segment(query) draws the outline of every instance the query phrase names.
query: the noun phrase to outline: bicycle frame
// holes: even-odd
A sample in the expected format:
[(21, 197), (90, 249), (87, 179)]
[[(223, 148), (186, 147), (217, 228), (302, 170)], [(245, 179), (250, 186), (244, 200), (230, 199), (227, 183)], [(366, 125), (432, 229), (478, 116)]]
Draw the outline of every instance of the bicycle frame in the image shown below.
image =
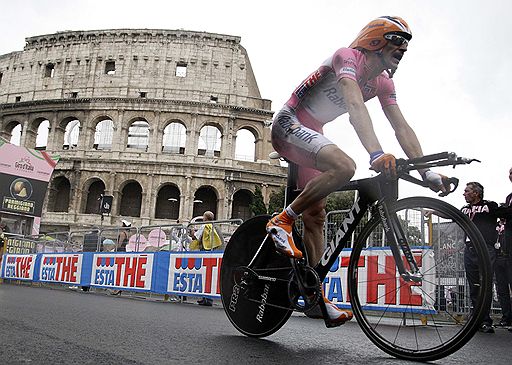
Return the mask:
[[(400, 276), (407, 281), (420, 281), (418, 274), (419, 269), (397, 218), (389, 214), (388, 207), (389, 202), (396, 201), (398, 197), (398, 179), (386, 179), (382, 174), (375, 177), (352, 181), (337, 191), (358, 191), (359, 193), (347, 216), (341, 224), (332, 240), (328, 242), (319, 262), (314, 268), (323, 282), (329, 271), (367, 211), (374, 207), (384, 223), (384, 230), (397, 266)], [(295, 188), (297, 179), (297, 165), (290, 163), (289, 170), (286, 201), (292, 201), (300, 191)], [(411, 270), (407, 271), (400, 252), (400, 247)]]

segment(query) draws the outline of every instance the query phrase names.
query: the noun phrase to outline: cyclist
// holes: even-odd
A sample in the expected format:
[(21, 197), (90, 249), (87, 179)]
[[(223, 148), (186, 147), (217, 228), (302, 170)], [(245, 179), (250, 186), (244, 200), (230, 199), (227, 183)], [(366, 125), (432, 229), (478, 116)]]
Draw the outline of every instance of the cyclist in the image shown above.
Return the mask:
[[(424, 156), (415, 133), (403, 116), (398, 106), (392, 77), (406, 51), (412, 34), (407, 23), (401, 17), (383, 16), (372, 21), (363, 28), (349, 48), (340, 48), (298, 86), (284, 106), (275, 116), (272, 127), (272, 144), (277, 152), (299, 166), (299, 188), (303, 189), (300, 195), (282, 212), (270, 220), (267, 227), (279, 253), (294, 258), (302, 258), (302, 253), (295, 245), (291, 234), (293, 221), (302, 213), (304, 225), (304, 241), (313, 266), (319, 262), (323, 249), (323, 226), (325, 219), (325, 205), (327, 196), (350, 181), (354, 174), (356, 166), (353, 160), (322, 134), (322, 126), (348, 111), (350, 121), (364, 147), (369, 152), (371, 169), (390, 175), (395, 175), (395, 156), (384, 152), (374, 131), (369, 113), (364, 103), (377, 95), (385, 115), (389, 121), (403, 150), (409, 158)], [(331, 326), (341, 325), (353, 317), (349, 310), (341, 310), (324, 296)], [(446, 191), (446, 177), (429, 170), (421, 170), (420, 174), (433, 191)], [(316, 306), (315, 313), (305, 313), (314, 318), (321, 317)]]

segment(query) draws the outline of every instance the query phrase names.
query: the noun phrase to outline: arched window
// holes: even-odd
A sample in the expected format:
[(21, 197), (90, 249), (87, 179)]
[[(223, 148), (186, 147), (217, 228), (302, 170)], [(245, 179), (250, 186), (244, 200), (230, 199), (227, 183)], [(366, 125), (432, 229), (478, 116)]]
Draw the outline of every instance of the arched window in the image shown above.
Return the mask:
[(253, 193), (247, 190), (240, 190), (235, 193), (233, 197), (232, 212), (232, 219), (241, 219), (245, 221), (253, 216), (253, 215), (250, 209), (250, 205), (253, 199)]
[(37, 133), (35, 149), (40, 150), (46, 150), (50, 125), (50, 122), (47, 120), (43, 120), (39, 125), (37, 129)]
[(252, 132), (246, 129), (242, 129), (237, 132), (236, 137), (235, 159), (238, 160), (255, 162), (255, 138)]
[(11, 136), (9, 141), (10, 143), (15, 145), (20, 146), (21, 140), (22, 126), (21, 124), (16, 122), (17, 123), (15, 127), (13, 128), (11, 132)]
[(87, 194), (87, 197), (85, 209), (85, 214), (100, 214), (100, 203), (101, 195), (104, 195), (105, 191), (105, 184), (100, 180), (96, 180), (90, 184)]
[(120, 204), (120, 209), (119, 214), (123, 216), (140, 217), (141, 210), (142, 194), (142, 189), (141, 185), (137, 182), (130, 182), (126, 184), (122, 190)]
[(165, 185), (158, 192), (155, 210), (155, 218), (166, 219), (172, 219), (176, 220), (179, 216), (180, 202), (180, 194), (179, 190), (176, 186), (172, 185)]
[(138, 120), (133, 122), (130, 126), (128, 132), (128, 139), (127, 148), (132, 148), (147, 151), (148, 146), (149, 142), (149, 125), (146, 121), (142, 120)]
[(99, 150), (109, 150), (112, 148), (113, 130), (113, 121), (109, 119), (106, 119), (99, 122), (96, 126), (94, 138), (94, 143), (93, 148)]
[(185, 126), (180, 123), (173, 122), (165, 127), (164, 132), (163, 138), (162, 151), (165, 152), (177, 154), (185, 154), (186, 138), (186, 130)]
[(195, 194), (193, 201), (193, 217), (202, 216), (204, 212), (208, 210), (214, 213), (217, 220), (217, 199), (218, 201), (217, 195), (214, 189), (210, 186), (206, 186), (198, 189)]
[(68, 212), (69, 208), (70, 193), (71, 187), (69, 180), (63, 176), (59, 176), (52, 180), (49, 191), (48, 200), (48, 211), (59, 212)]
[(200, 134), (198, 145), (198, 155), (202, 155), (210, 157), (214, 156), (219, 157), (221, 148), (221, 132), (217, 127), (208, 125), (201, 129)]
[(63, 149), (71, 149), (76, 148), (78, 143), (80, 130), (80, 121), (75, 119), (68, 122), (65, 129), (64, 138)]

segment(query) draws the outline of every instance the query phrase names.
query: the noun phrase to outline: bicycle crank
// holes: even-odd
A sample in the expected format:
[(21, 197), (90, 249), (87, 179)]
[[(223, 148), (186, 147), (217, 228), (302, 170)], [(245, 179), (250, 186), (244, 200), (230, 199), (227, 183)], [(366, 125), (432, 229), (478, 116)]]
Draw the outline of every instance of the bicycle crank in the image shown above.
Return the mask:
[(317, 306), (322, 295), (321, 290), (320, 279), (316, 271), (311, 267), (306, 265), (301, 261), (297, 260), (293, 260), (292, 265), (294, 269), (293, 273), (288, 285), (288, 293), (290, 302), (295, 309), (302, 312), (307, 311)]

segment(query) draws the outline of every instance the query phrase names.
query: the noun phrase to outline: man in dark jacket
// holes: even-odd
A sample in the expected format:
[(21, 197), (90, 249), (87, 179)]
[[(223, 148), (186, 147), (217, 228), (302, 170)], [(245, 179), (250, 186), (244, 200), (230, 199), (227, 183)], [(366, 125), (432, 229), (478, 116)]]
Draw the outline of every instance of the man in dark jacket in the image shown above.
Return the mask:
[[(497, 218), (506, 216), (507, 210), (503, 208), (499, 208), (497, 202), (484, 200), (484, 188), (479, 182), (467, 182), (463, 195), (467, 203), (461, 210), (464, 214), (468, 216), (479, 230), (483, 237), (489, 253), (492, 269), (493, 271), (496, 260), (496, 250), (495, 245), (498, 238), (498, 233), (496, 229), (497, 223)], [(476, 305), (479, 287), (479, 276), (478, 257), (472, 246), (471, 242), (466, 242), (466, 248), (464, 254), (464, 262), (466, 274), (470, 289), (470, 296), (472, 305)], [(494, 333), (492, 318), (490, 316), (490, 304), (479, 330), (485, 333)]]

